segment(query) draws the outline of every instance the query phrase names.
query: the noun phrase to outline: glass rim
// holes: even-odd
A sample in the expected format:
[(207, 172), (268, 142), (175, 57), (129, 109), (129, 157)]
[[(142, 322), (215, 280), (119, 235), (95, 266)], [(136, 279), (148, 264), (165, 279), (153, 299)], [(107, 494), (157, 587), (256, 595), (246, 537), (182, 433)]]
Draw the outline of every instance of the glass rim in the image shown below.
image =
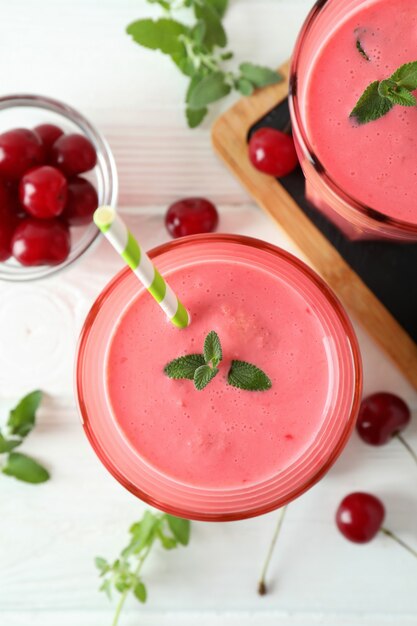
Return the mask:
[(289, 105), (293, 124), (299, 134), (297, 138), (304, 154), (315, 171), (333, 193), (349, 205), (349, 209), (368, 219), (373, 220), (390, 229), (393, 233), (410, 234), (417, 235), (417, 223), (397, 219), (387, 215), (361, 202), (352, 196), (335, 181), (328, 173), (317, 157), (312, 147), (302, 120), (298, 97), (298, 70), (299, 60), (302, 53), (304, 40), (308, 35), (310, 29), (322, 12), (332, 0), (317, 0), (308, 14), (298, 35), (291, 61), (289, 84)]
[[(115, 160), (109, 145), (105, 138), (87, 118), (74, 108), (56, 99), (38, 94), (16, 93), (0, 97), (0, 111), (16, 108), (31, 107), (50, 111), (70, 121), (92, 141), (97, 153), (97, 165), (102, 173), (105, 184), (102, 204), (116, 206), (118, 194), (118, 178)], [(73, 256), (69, 256), (65, 261), (57, 265), (45, 265), (34, 267), (16, 266), (9, 272), (2, 269), (3, 263), (0, 263), (0, 281), (9, 282), (29, 282), (41, 279), (57, 274), (71, 266), (93, 248), (97, 242), (100, 233), (98, 229), (92, 229), (91, 237), (85, 243)]]
[(184, 508), (167, 505), (130, 482), (107, 457), (106, 452), (98, 441), (91, 426), (86, 406), (82, 378), (82, 365), (90, 333), (103, 304), (107, 298), (131, 273), (130, 267), (126, 267), (116, 274), (101, 292), (93, 304), (83, 325), (77, 347), (74, 375), (76, 399), (81, 417), (82, 425), (92, 448), (102, 463), (113, 477), (134, 495), (149, 505), (176, 516), (199, 521), (225, 522), (242, 520), (262, 515), (282, 507), (308, 490), (324, 476), (341, 454), (354, 428), (362, 394), (362, 364), (358, 342), (349, 318), (338, 298), (318, 275), (301, 260), (274, 245), (252, 237), (224, 234), (205, 234), (185, 237), (159, 245), (148, 253), (152, 260), (165, 253), (200, 242), (234, 243), (251, 247), (274, 254), (298, 269), (317, 286), (336, 314), (347, 337), (351, 351), (353, 376), (352, 397), (350, 412), (338, 441), (325, 461), (314, 474), (299, 486), (268, 504), (233, 513), (205, 513)]

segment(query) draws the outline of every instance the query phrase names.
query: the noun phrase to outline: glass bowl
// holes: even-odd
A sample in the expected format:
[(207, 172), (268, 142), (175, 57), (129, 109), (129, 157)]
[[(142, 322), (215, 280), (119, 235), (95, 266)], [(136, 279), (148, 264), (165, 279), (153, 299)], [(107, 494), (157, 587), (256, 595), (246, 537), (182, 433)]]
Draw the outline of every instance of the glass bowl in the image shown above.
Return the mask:
[[(85, 117), (71, 107), (59, 101), (42, 96), (34, 95), (19, 94), (0, 97), (0, 133), (15, 128), (32, 128), (40, 124), (47, 123), (55, 124), (63, 129), (67, 133), (78, 133), (84, 135), (93, 145), (97, 154), (97, 163), (94, 169), (82, 176), (88, 179), (95, 187), (97, 191), (99, 204), (116, 206), (118, 191), (118, 182), (115, 162), (109, 146), (104, 138)], [(92, 221), (90, 225), (71, 227), (71, 250), (67, 259), (62, 264), (51, 266), (46, 265), (29, 267), (20, 265), (17, 261), (11, 258), (4, 262), (0, 263), (0, 280), (9, 281), (28, 281), (47, 277), (67, 267), (76, 261), (88, 250), (98, 238), (99, 232)]]

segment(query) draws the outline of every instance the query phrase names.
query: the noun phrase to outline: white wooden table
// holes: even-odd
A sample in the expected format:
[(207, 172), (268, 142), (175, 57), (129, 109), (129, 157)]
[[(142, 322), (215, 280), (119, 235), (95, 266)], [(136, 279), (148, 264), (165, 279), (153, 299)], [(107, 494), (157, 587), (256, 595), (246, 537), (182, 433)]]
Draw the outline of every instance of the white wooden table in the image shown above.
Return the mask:
[[(90, 449), (80, 426), (72, 391), (72, 369), (76, 339), (88, 309), (106, 282), (122, 265), (104, 242), (70, 271), (43, 282), (24, 285), (0, 285), (0, 415), (22, 394), (39, 386), (47, 393), (37, 428), (24, 447), (51, 469), (52, 481), (42, 486), (29, 486), (0, 475), (0, 626), (105, 626), (110, 623), (113, 607), (97, 589), (98, 581), (92, 558), (99, 554), (113, 559), (126, 540), (127, 529), (145, 507), (110, 477)], [(277, 515), (227, 525), (194, 524), (190, 548), (168, 554), (155, 553), (145, 569), (150, 601), (142, 608), (133, 599), (127, 607), (120, 625), (167, 626), (398, 626), (417, 625), (417, 562), (383, 537), (365, 548), (349, 544), (338, 533), (332, 518), (339, 500), (351, 490), (368, 490), (382, 496), (388, 508), (387, 525), (412, 544), (417, 546), (417, 468), (396, 442), (380, 450), (367, 447), (354, 436), (345, 453), (326, 479), (290, 507), (270, 574), (275, 583), (271, 594), (263, 599), (256, 595), (256, 581)], [(152, 8), (137, 0), (15, 0), (0, 0), (2, 19), (0, 23), (1, 91), (41, 93), (59, 98), (80, 109), (105, 132), (113, 148), (119, 168), (121, 187), (121, 208), (126, 211), (131, 227), (151, 247), (168, 239), (161, 220), (167, 203), (182, 195), (203, 194), (217, 202), (221, 212), (221, 230), (260, 237), (292, 250), (286, 238), (257, 208), (211, 153), (208, 127), (191, 133), (185, 126), (181, 106), (185, 82), (165, 58), (136, 47), (124, 33), (124, 27), (135, 18), (152, 13)], [(311, 0), (232, 0), (227, 22), (231, 44), (240, 59), (253, 59), (276, 66), (287, 58)], [(365, 391), (390, 390), (400, 393), (417, 411), (417, 395), (363, 332), (358, 328), (365, 367)], [(417, 447), (417, 430), (413, 424), (406, 436)]]

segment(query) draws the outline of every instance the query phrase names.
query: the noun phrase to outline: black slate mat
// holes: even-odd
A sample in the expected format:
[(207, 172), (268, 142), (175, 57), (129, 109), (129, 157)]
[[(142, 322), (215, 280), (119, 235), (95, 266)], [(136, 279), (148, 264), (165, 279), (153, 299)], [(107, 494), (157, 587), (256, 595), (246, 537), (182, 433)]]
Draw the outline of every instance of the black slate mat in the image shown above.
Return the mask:
[[(307, 201), (304, 194), (305, 180), (302, 172), (299, 167), (294, 173), (280, 180), (281, 184), (315, 225), (333, 245), (350, 266), (362, 279), (414, 340), (417, 343), (417, 244), (404, 244), (384, 242), (351, 242), (330, 222)], [(288, 100), (285, 100), (262, 119), (250, 130), (249, 135), (259, 128), (267, 126), (281, 130), (288, 126), (289, 120)]]

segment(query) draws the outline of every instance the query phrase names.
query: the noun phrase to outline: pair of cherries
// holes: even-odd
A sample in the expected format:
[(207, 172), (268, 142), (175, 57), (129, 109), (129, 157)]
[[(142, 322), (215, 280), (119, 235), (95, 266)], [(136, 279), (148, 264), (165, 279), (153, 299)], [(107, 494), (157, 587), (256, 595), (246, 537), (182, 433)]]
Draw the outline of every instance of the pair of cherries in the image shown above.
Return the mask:
[[(404, 445), (415, 461), (417, 461), (415, 453), (400, 433), (409, 425), (411, 418), (410, 409), (402, 399), (392, 393), (376, 393), (364, 399), (361, 406), (357, 423), (357, 431), (362, 440), (371, 445), (378, 446), (384, 445), (396, 437)], [(336, 515), (336, 523), (341, 533), (349, 540), (356, 543), (368, 543), (380, 532), (391, 538), (417, 558), (417, 552), (407, 545), (391, 531), (383, 527), (385, 516), (385, 507), (381, 500), (372, 494), (361, 492), (356, 492), (345, 497), (339, 505)]]

